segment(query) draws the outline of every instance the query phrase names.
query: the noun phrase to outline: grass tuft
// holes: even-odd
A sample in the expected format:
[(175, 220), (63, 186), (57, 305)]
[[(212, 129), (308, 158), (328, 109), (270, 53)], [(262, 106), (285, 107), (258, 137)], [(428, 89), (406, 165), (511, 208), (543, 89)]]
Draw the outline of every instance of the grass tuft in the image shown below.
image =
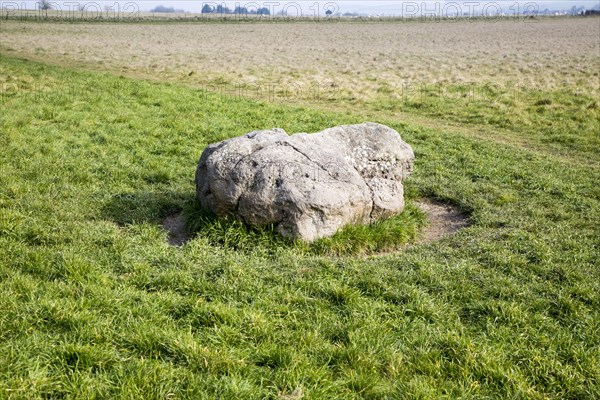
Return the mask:
[(227, 250), (238, 251), (249, 254), (254, 253), (273, 254), (283, 249), (293, 249), (301, 253), (325, 256), (354, 256), (396, 251), (417, 238), (426, 224), (426, 214), (415, 206), (409, 203), (402, 214), (367, 225), (350, 225), (343, 228), (330, 237), (320, 239), (312, 243), (304, 243), (300, 241), (293, 241), (279, 235), (274, 225), (261, 228), (253, 228), (232, 217), (220, 219), (203, 209), (197, 201), (191, 201), (184, 208), (184, 217), (189, 234), (205, 240), (212, 245), (222, 247)]

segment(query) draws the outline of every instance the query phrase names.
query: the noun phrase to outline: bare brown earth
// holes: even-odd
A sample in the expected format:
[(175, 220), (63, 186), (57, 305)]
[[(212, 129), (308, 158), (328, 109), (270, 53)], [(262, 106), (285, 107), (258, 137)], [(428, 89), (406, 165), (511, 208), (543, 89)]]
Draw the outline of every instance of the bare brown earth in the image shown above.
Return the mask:
[(415, 83), (442, 84), (467, 83), (509, 85), (525, 85), (544, 89), (575, 88), (583, 93), (593, 93), (599, 89), (600, 45), (598, 38), (600, 22), (599, 18), (571, 18), (567, 19), (436, 22), (365, 22), (321, 23), (312, 22), (280, 23), (221, 23), (115, 24), (111, 23), (63, 24), (37, 22), (3, 21), (0, 30), (0, 52), (69, 65), (76, 65), (198, 85), (209, 85), (233, 92), (236, 84), (249, 85), (251, 94), (267, 97), (270, 91), (286, 92), (288, 98), (296, 96), (307, 98), (315, 95), (342, 94), (345, 99), (368, 99), (381, 95), (400, 97)]
[(461, 229), (468, 226), (469, 222), (467, 216), (454, 206), (434, 200), (426, 199), (422, 199), (415, 204), (427, 214), (428, 224), (421, 237), (417, 243), (425, 243), (441, 239), (456, 233)]

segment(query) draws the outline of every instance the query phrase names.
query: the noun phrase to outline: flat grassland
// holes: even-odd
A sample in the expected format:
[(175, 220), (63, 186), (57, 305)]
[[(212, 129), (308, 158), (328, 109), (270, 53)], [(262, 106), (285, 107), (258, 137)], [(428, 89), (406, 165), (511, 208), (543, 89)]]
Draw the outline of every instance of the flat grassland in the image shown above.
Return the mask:
[[(600, 398), (600, 189), (599, 18), (526, 21), (335, 23), (182, 23), (98, 24), (1, 21), (0, 36), (0, 398), (214, 398), (251, 399), (550, 398), (593, 399)], [(194, 200), (193, 172), (205, 145), (253, 130), (280, 126), (289, 132), (314, 131), (338, 124), (363, 122), (366, 118), (392, 126), (415, 148), (415, 172), (406, 185), (407, 213), (377, 226), (351, 229), (312, 246), (282, 241), (270, 232), (249, 230), (233, 221), (213, 221), (200, 212)], [(469, 218), (470, 226), (443, 240), (401, 247), (419, 235), (424, 219), (413, 203), (425, 197), (457, 205)], [(169, 246), (161, 220), (182, 212), (195, 236), (182, 247)]]

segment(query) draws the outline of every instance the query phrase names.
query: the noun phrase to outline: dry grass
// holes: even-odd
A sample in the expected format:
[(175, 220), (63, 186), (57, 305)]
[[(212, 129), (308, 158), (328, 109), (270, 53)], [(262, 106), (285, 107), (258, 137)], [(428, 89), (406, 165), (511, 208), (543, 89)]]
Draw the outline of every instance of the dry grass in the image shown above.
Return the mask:
[(506, 86), (524, 85), (545, 90), (567, 88), (589, 94), (599, 90), (600, 46), (598, 41), (599, 23), (597, 18), (523, 21), (469, 21), (430, 23), (414, 22), (356, 23), (301, 23), (287, 24), (273, 23), (223, 24), (205, 23), (171, 24), (62, 24), (3, 21), (0, 33), (0, 51), (65, 65), (77, 65), (200, 85), (225, 85), (231, 93), (237, 84), (250, 85), (249, 95), (267, 96), (270, 89), (281, 90), (290, 89), (289, 95), (300, 93), (304, 99), (314, 95), (318, 86), (321, 96), (334, 93), (345, 100), (369, 100), (381, 95), (399, 97), (407, 86), (416, 83), (453, 85), (458, 83), (495, 84)]

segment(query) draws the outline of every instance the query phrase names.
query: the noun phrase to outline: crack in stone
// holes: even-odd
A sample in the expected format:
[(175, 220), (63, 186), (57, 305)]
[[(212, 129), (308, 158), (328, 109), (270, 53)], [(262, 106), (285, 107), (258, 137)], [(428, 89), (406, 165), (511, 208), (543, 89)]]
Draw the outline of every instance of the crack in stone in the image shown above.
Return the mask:
[[(349, 167), (353, 169), (358, 175), (368, 189), (371, 194), (371, 209), (369, 212), (369, 219), (372, 223), (373, 219), (373, 214), (375, 211), (375, 192), (371, 186), (367, 182), (365, 178), (355, 166), (350, 163), (347, 163)], [(318, 165), (321, 169), (327, 173), (331, 179), (336, 180), (323, 166), (298, 149), (297, 147), (288, 142), (281, 142), (290, 147), (299, 154), (303, 155), (309, 161)]]
[(290, 147), (299, 154), (303, 156), (310, 161), (310, 162), (315, 164), (329, 176), (332, 180), (336, 180), (336, 178), (331, 175), (328, 170), (323, 167), (320, 163), (312, 159), (306, 154), (290, 143), (286, 141), (282, 141), (284, 142), (279, 142)]
[[(241, 200), (241, 198), (248, 188), (248, 184), (249, 180), (245, 179), (243, 182), (244, 186), (244, 190), (242, 192), (239, 196), (237, 196), (235, 209), (234, 210), (235, 213), (238, 214), (239, 207)], [(244, 155), (237, 161), (233, 169), (235, 171), (237, 170), (239, 165), (244, 161), (249, 158), (252, 154), (251, 152), (250, 154)], [(241, 155), (240, 153), (236, 153), (237, 155)], [(243, 216), (242, 219), (243, 221)]]
[[(375, 209), (375, 203), (374, 198), (375, 196), (373, 188), (368, 184), (365, 178), (355, 166), (348, 162), (347, 161), (348, 166), (355, 170), (358, 175), (362, 180), (365, 185), (369, 190), (371, 194), (371, 209), (369, 213), (369, 218), (372, 222), (373, 218), (372, 216)], [(319, 166), (322, 170), (326, 172), (331, 179), (336, 180), (320, 163), (314, 160), (306, 154), (288, 142), (281, 142), (289, 146), (298, 153), (305, 157), (311, 162)]]
[(370, 222), (373, 222), (373, 213), (375, 210), (375, 203), (374, 199), (375, 195), (374, 190), (369, 183), (365, 182), (367, 181), (362, 176), (361, 174), (361, 177), (371, 193), (371, 209), (369, 213), (369, 216)]

